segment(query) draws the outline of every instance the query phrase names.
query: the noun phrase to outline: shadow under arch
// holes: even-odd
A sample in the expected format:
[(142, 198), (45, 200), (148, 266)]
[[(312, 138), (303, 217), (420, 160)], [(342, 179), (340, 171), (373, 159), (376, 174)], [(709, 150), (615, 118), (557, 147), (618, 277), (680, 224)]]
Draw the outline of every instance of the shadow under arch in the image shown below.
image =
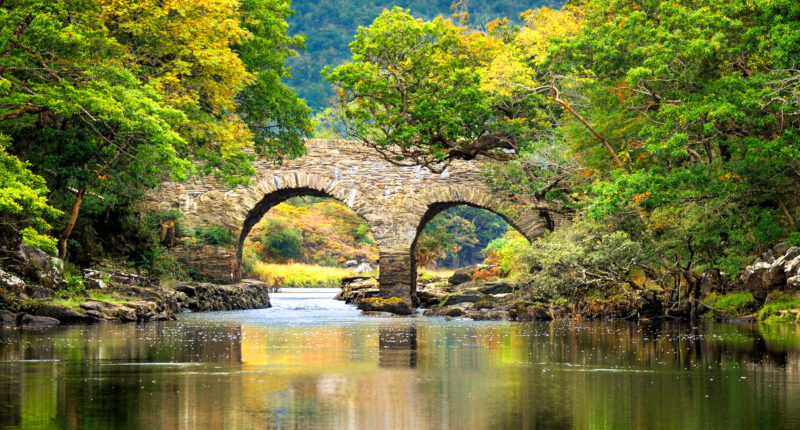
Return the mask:
[(249, 233), (252, 229), (263, 217), (271, 208), (293, 197), (307, 196), (329, 198), (337, 201), (343, 204), (365, 221), (373, 232), (373, 227), (361, 213), (346, 202), (340, 198), (326, 191), (317, 189), (309, 186), (298, 186), (295, 187), (279, 189), (266, 194), (258, 203), (249, 210), (244, 221), (240, 235), (236, 244), (236, 252), (235, 275), (236, 279), (241, 280), (242, 276), (242, 258), (244, 243)]

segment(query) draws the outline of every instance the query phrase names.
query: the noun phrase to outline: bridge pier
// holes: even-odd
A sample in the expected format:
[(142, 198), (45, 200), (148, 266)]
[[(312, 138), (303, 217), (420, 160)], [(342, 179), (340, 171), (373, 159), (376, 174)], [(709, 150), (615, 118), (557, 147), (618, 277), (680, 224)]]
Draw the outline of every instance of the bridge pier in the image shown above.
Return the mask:
[(414, 306), (418, 306), (418, 300), (416, 294), (416, 262), (410, 249), (392, 249), (379, 251), (379, 262), (380, 272), (379, 276), (380, 296), (384, 298), (392, 297), (396, 297), (400, 298)]

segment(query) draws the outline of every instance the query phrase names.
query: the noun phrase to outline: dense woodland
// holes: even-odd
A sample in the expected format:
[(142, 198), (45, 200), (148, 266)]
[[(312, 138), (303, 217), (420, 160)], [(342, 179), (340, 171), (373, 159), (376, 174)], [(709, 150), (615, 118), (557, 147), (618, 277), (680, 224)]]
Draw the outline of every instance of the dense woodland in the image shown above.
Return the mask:
[[(705, 0), (674, 2), (651, 0), (576, 0), (556, 9), (477, 1), (450, 9), (447, 4), (414, 2), (381, 12), (382, 5), (314, 4), (325, 13), (310, 13), (306, 7), (295, 17), (286, 3), (276, 0), (216, 0), (211, 2), (79, 0), (0, 1), (0, 239), (5, 249), (24, 243), (46, 249), (74, 263), (87, 264), (105, 255), (123, 258), (153, 273), (173, 274), (176, 267), (158, 233), (163, 221), (181, 223), (178, 213), (139, 213), (134, 202), (161, 180), (215, 174), (232, 186), (249, 180), (253, 153), (274, 159), (302, 155), (302, 136), (336, 134), (365, 143), (394, 162), (442, 171), (451, 160), (487, 157), (497, 161), (484, 175), (492, 188), (561, 223), (532, 245), (510, 232), (486, 250), (533, 295), (554, 301), (651, 287), (677, 302), (699, 299), (702, 285), (713, 284), (717, 293), (734, 287), (743, 268), (775, 243), (800, 244), (798, 185), (800, 173), (800, 4), (794, 0)], [(335, 97), (313, 127), (311, 109), (284, 81), (296, 85), (316, 108), (330, 94)], [(212, 229), (181, 233), (214, 243), (225, 234)], [(328, 66), (322, 73), (333, 92), (316, 83), (317, 59)], [(308, 34), (309, 54), (290, 60), (305, 42), (294, 30)], [(350, 40), (350, 55), (342, 64), (342, 44)], [(356, 31), (332, 24), (367, 24)], [(289, 80), (288, 61), (293, 61), (295, 80)]]

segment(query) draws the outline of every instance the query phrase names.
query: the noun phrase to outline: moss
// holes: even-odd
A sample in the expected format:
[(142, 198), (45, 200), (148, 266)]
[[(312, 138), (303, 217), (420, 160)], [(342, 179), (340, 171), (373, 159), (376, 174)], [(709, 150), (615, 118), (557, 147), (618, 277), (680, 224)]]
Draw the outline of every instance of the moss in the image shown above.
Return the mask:
[(751, 293), (747, 292), (741, 292), (737, 293), (731, 293), (719, 296), (715, 295), (709, 296), (707, 301), (709, 306), (713, 307), (717, 315), (727, 318), (751, 314), (755, 312), (758, 308), (758, 303)]
[(473, 303), (473, 310), (490, 309), (492, 309), (496, 306), (493, 302), (485, 300)]
[(767, 322), (796, 322), (800, 323), (800, 298), (786, 295), (778, 295), (773, 297), (770, 303), (765, 305), (759, 312), (759, 320)]

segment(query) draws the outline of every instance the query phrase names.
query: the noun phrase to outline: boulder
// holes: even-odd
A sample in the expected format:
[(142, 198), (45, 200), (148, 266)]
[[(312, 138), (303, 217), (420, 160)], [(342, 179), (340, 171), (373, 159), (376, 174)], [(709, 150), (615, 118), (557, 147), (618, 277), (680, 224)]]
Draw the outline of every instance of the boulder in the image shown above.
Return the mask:
[(786, 243), (780, 243), (776, 245), (772, 248), (773, 254), (779, 255), (783, 255), (786, 254), (789, 249), (790, 249)]
[(26, 285), (23, 291), (28, 297), (38, 299), (47, 299), (54, 298), (56, 294), (54, 290), (47, 288), (35, 285)]
[(37, 315), (58, 319), (61, 323), (83, 323), (96, 321), (96, 319), (85, 314), (63, 306), (50, 303), (44, 303), (34, 307), (36, 308), (31, 311)]
[(21, 326), (48, 326), (61, 324), (59, 320), (54, 318), (44, 316), (32, 315), (26, 313), (22, 313), (17, 316), (17, 324)]
[(95, 311), (101, 313), (105, 318), (103, 319), (125, 321), (137, 321), (137, 314), (134, 309), (120, 304), (98, 300), (90, 300), (79, 305), (81, 308), (87, 311)]
[(348, 260), (344, 263), (346, 268), (352, 268), (358, 266), (358, 261), (356, 260)]
[(498, 320), (502, 320), (508, 317), (508, 312), (484, 309), (480, 311), (471, 311), (464, 314), (463, 317), (478, 321)]
[(473, 278), (474, 273), (478, 266), (474, 265), (461, 268), (457, 269), (454, 273), (448, 280), (450, 284), (455, 285), (464, 284), (462, 283), (470, 282)]
[(762, 301), (765, 299), (768, 292), (768, 288), (764, 286), (764, 282), (765, 274), (768, 274), (771, 267), (769, 263), (763, 262), (758, 262), (751, 266), (747, 266), (742, 275), (742, 280), (744, 288), (753, 294), (755, 298)]
[(447, 295), (447, 293), (443, 291), (435, 289), (429, 288), (424, 288), (417, 291), (417, 296), (421, 306), (426, 308), (438, 305)]
[(374, 270), (373, 269), (369, 263), (364, 262), (357, 266), (354, 270), (355, 273), (366, 273), (371, 272)]
[(447, 296), (445, 304), (449, 305), (453, 305), (461, 303), (473, 303), (481, 301), (486, 299), (486, 296), (477, 293), (466, 292), (462, 293), (457, 293)]
[(0, 269), (0, 288), (4, 288), (8, 291), (13, 292), (18, 294), (22, 292), (26, 284), (23, 280), (11, 273), (6, 272)]
[(17, 315), (12, 312), (5, 310), (0, 310), (0, 326), (16, 325)]
[(508, 282), (504, 281), (498, 281), (494, 282), (487, 282), (483, 287), (479, 288), (479, 291), (484, 294), (494, 295), (495, 294), (507, 294), (513, 292), (514, 289), (512, 284)]
[(60, 260), (54, 258), (40, 249), (35, 249), (22, 245), (19, 250), (22, 261), (21, 268), (21, 272), (30, 279), (45, 287), (52, 288), (57, 288), (63, 285), (65, 281), (59, 271)]
[(465, 311), (459, 307), (453, 306), (447, 306), (443, 307), (435, 307), (428, 309), (426, 309), (423, 313), (424, 316), (435, 316), (458, 317), (464, 315)]
[(796, 276), (794, 276), (787, 279), (786, 284), (789, 289), (800, 289), (800, 275)]
[(398, 315), (409, 315), (414, 313), (414, 309), (408, 303), (397, 297), (383, 298), (376, 297), (358, 300), (357, 308), (363, 311), (376, 312), (387, 312)]
[(548, 321), (552, 319), (552, 317), (544, 306), (540, 305), (527, 305), (519, 303), (508, 309), (508, 316), (511, 321)]

